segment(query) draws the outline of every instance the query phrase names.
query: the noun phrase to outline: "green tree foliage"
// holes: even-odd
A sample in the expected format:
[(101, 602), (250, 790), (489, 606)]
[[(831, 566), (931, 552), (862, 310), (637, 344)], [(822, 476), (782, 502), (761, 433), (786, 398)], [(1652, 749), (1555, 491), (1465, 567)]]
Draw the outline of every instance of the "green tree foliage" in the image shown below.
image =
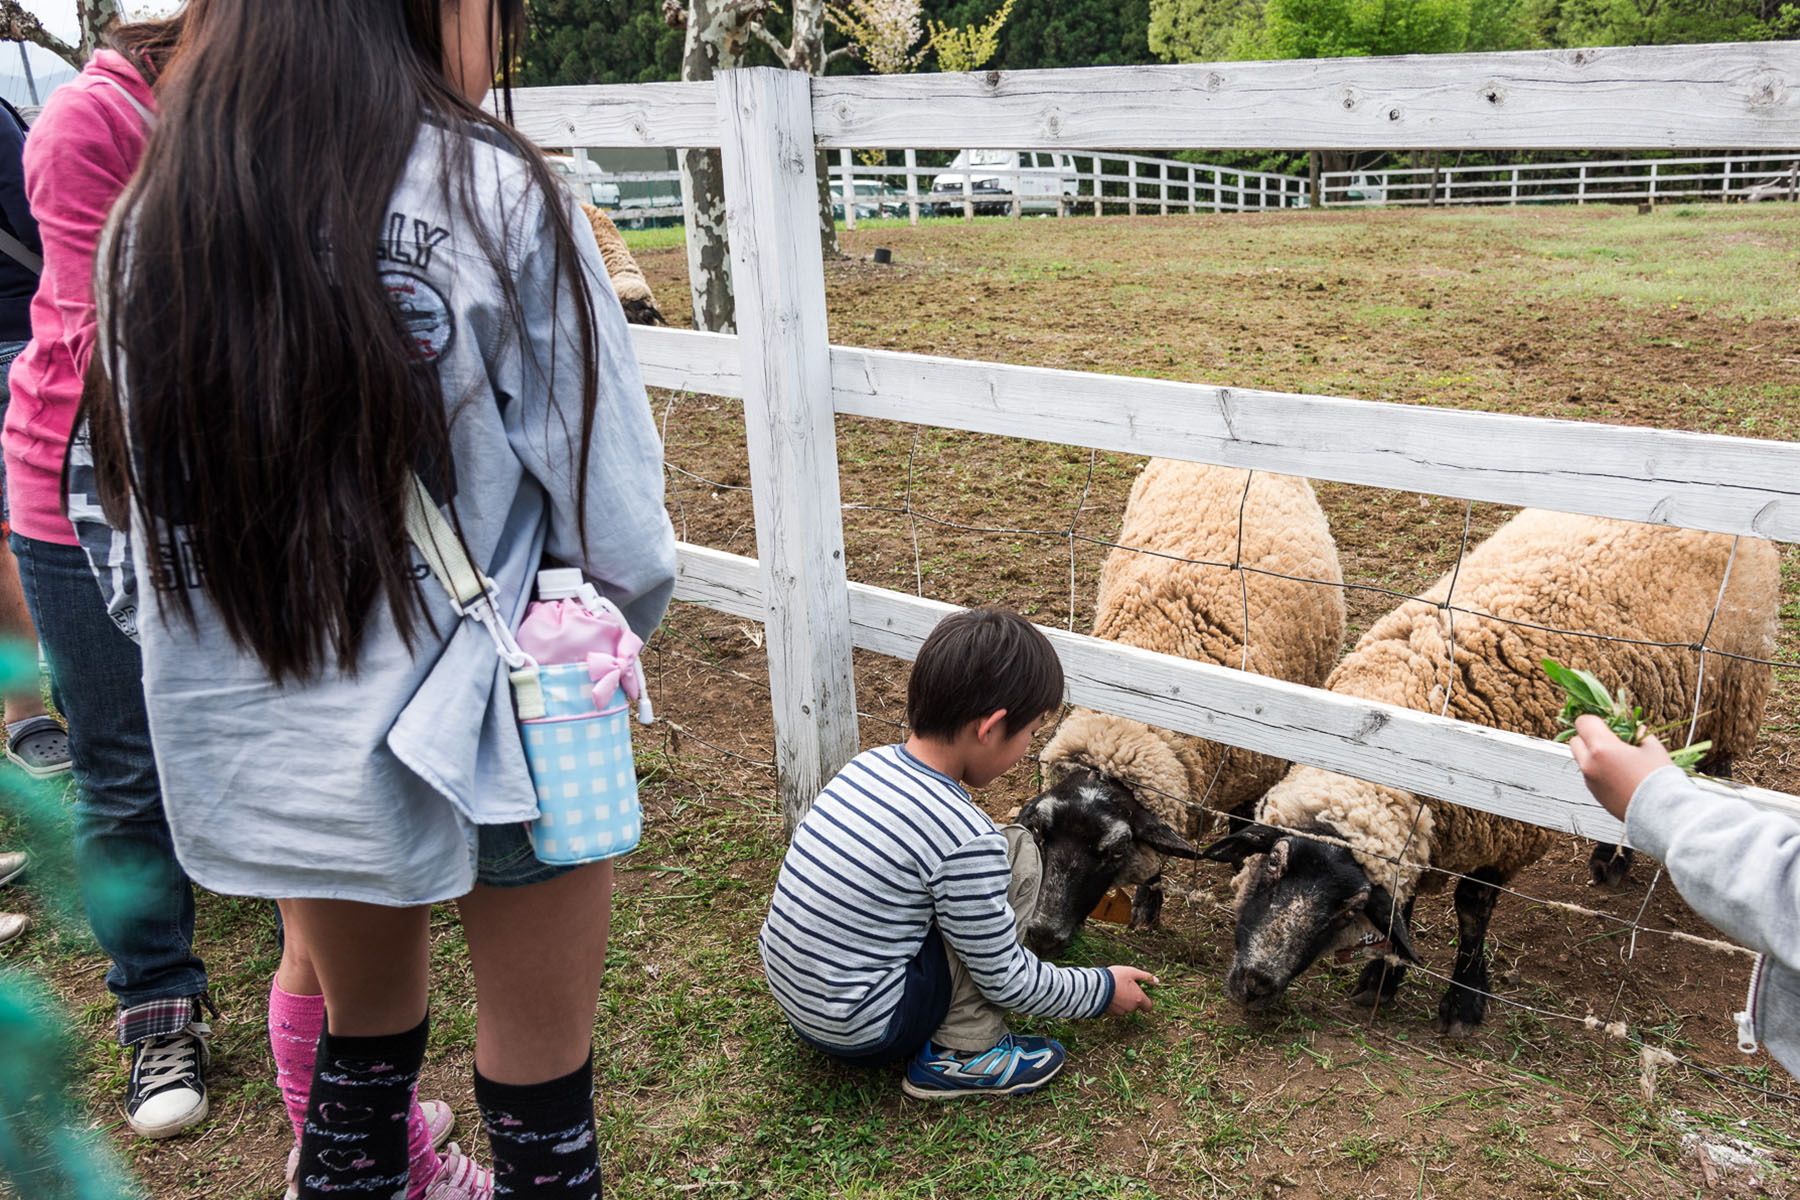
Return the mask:
[[(1155, 61), (1146, 38), (1151, 0), (1021, 0), (1000, 32), (998, 50), (986, 66), (1006, 70), (1050, 67), (1135, 64)], [(955, 27), (979, 26), (987, 22), (995, 10), (995, 0), (925, 0), (924, 16), (940, 25)]]
[(1379, 55), (1607, 45), (1668, 44), (1800, 37), (1800, 4), (1793, 0), (1150, 0), (1149, 48), (1163, 60), (1181, 62)]
[(679, 79), (684, 34), (666, 23), (660, 0), (534, 0), (527, 8), (528, 23), (519, 77), (524, 85), (563, 85), (665, 81)]

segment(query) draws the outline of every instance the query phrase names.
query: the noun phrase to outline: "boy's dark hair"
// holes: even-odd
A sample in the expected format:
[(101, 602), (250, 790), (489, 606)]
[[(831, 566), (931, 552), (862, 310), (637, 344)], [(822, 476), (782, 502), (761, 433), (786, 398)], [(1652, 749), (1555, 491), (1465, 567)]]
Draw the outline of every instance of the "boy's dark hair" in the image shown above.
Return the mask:
[(1007, 710), (1003, 724), (1009, 738), (1061, 705), (1065, 677), (1052, 644), (1035, 625), (1010, 610), (979, 607), (943, 619), (924, 641), (909, 677), (906, 719), (914, 734), (951, 740), (968, 723), (1000, 710)]

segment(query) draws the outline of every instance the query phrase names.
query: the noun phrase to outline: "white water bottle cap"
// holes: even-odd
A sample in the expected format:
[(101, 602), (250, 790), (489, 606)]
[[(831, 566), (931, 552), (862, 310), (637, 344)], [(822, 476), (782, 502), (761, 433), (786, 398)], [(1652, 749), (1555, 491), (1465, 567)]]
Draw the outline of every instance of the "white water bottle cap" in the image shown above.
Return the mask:
[(554, 568), (540, 570), (537, 575), (537, 593), (539, 601), (547, 601), (577, 598), (585, 582), (584, 576), (579, 568)]

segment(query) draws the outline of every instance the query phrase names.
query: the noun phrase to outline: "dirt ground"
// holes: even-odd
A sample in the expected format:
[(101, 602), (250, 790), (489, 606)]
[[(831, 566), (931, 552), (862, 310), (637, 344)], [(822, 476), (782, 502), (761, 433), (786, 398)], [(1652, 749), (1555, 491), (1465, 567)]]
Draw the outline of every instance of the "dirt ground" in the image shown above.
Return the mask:
[[(1430, 1032), (1441, 982), (1418, 976), (1375, 1018), (1347, 1000), (1354, 968), (1315, 968), (1296, 983), (1285, 1009), (1248, 1020), (1222, 994), (1232, 930), (1220, 867), (1185, 870), (1157, 931), (1090, 925), (1072, 961), (1146, 963), (1163, 978), (1157, 1015), (1120, 1022), (1030, 1024), (1069, 1043), (1071, 1070), (1025, 1104), (924, 1111), (893, 1084), (820, 1064), (787, 1034), (762, 988), (753, 940), (783, 849), (761, 628), (678, 604), (648, 657), (662, 724), (639, 741), (647, 841), (621, 873), (598, 1044), (602, 1138), (611, 1195), (1193, 1197), (1794, 1195), (1800, 1151), (1800, 1087), (1765, 1055), (1739, 1055), (1731, 1015), (1743, 1004), (1748, 959), (1579, 915), (1545, 902), (1593, 907), (1653, 929), (1712, 935), (1647, 861), (1616, 892), (1587, 885), (1586, 847), (1569, 838), (1517, 881), (1493, 919), (1495, 1003), (1479, 1036), (1452, 1044)], [(1800, 441), (1800, 331), (1791, 304), (1800, 213), (1719, 208), (1638, 215), (1624, 209), (1325, 213), (943, 223), (849, 233), (826, 271), (834, 342), (1057, 367)], [(1004, 602), (1049, 625), (1087, 629), (1098, 572), (1141, 459), (1076, 448), (844, 418), (837, 432), (850, 577), (959, 604)], [(100, 1045), (108, 1012), (98, 957), (74, 936), (45, 936), (10, 957), (37, 965), (77, 1017), (88, 1109), (157, 1199), (276, 1196), (289, 1139), (258, 1022), (277, 951), (264, 907), (207, 896), (201, 926), (227, 1018), (215, 1047), (213, 1120), (192, 1136), (152, 1146), (120, 1132), (118, 1062)], [(1324, 482), (1318, 485), (1347, 579), (1352, 641), (1403, 594), (1427, 587), (1473, 544), (1510, 515), (1502, 506)], [(651, 400), (666, 434), (671, 514), (686, 541), (755, 554), (740, 405), (718, 398), (658, 393)], [(423, 1091), (456, 1104), (464, 1143), (480, 1143), (467, 1081), (473, 1046), (473, 990), (452, 913), (434, 919), (438, 992)], [(1763, 786), (1800, 792), (1800, 669), (1778, 671), (1760, 742), (1735, 775)], [(907, 664), (859, 651), (856, 686), (865, 746), (899, 740)], [(639, 255), (671, 323), (688, 324), (685, 253), (678, 248)], [(1456, 929), (1446, 896), (1420, 902), (1415, 937), (1432, 970), (1447, 971)], [(1694, 1064), (1664, 1068), (1647, 1097), (1635, 1048), (1582, 1025), (1590, 1013)], [(1800, 552), (1785, 546), (1781, 659), (1800, 663)], [(1031, 759), (978, 798), (1000, 817), (1036, 792)], [(893, 250), (894, 266), (867, 261), (876, 245)]]
[[(1768, 316), (1721, 296), (1635, 304), (1590, 285), (1570, 295), (1541, 285), (1646, 220), (1624, 210), (1508, 214), (1307, 214), (1307, 237), (1294, 234), (1292, 216), (957, 224), (845, 234), (846, 260), (827, 264), (832, 341), (958, 357), (1786, 439), (1800, 438), (1800, 331), (1789, 312)], [(1050, 625), (1087, 628), (1104, 543), (1115, 534), (1139, 459), (1014, 440), (839, 418), (840, 462), (850, 577), (959, 604), (1007, 603)], [(1495, 975), (1502, 997), (1565, 1014), (1682, 1030), (1686, 1058), (1721, 1071), (1741, 1068), (1731, 1015), (1743, 1005), (1748, 959), (1658, 936), (1630, 940), (1618, 926), (1510, 896), (1495, 919)], [(1462, 541), (1465, 504), (1455, 499), (1322, 482), (1317, 484), (1349, 583), (1349, 643), (1396, 602), (1381, 589), (1415, 593), (1451, 567)], [(686, 539), (754, 556), (747, 478), (737, 406), (728, 400), (659, 395), (677, 514)], [(1648, 927), (1716, 936), (1663, 880), (1645, 897), (1656, 864), (1643, 862), (1615, 894), (1589, 884), (1586, 845), (1570, 839), (1512, 885), (1527, 897), (1600, 909)], [(737, 753), (768, 761), (773, 741), (766, 708), (748, 702), (742, 681), (694, 665), (666, 684), (674, 717)], [(1800, 671), (1780, 671), (1758, 749), (1735, 765), (1737, 779), (1799, 792)], [(1162, 935), (1201, 941), (1194, 964), (1221, 978), (1231, 954), (1221, 867), (1192, 871), (1198, 894)], [(906, 665), (859, 652), (857, 685), (865, 746), (898, 739)], [(754, 628), (688, 609), (680, 620), (720, 669), (767, 679)], [(1786, 547), (1782, 659), (1800, 659), (1800, 556)], [(1786, 216), (1722, 234), (1791, 261), (1797, 223)], [(685, 263), (678, 251), (642, 256), (666, 309), (682, 309)], [(1454, 945), (1455, 918), (1446, 895), (1420, 903), (1421, 944)], [(1034, 793), (1037, 781), (1024, 766), (989, 791), (998, 817)], [(1478, 503), (1468, 511), (1471, 547), (1516, 510)], [(1661, 247), (1704, 257), (1721, 231), (1710, 227)], [(895, 267), (866, 261), (876, 244), (892, 249)]]

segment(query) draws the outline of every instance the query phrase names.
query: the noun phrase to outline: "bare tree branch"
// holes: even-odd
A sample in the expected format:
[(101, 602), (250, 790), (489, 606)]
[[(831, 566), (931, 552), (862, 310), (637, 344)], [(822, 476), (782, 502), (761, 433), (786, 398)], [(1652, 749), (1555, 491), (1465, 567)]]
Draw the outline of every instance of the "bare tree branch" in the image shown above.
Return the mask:
[(822, 65), (827, 66), (832, 62), (842, 58), (853, 57), (859, 48), (853, 43), (848, 43), (825, 53)]
[(793, 69), (791, 49), (773, 36), (759, 20), (748, 27), (749, 31), (771, 49), (784, 66)]
[(47, 49), (78, 69), (83, 65), (85, 57), (78, 48), (67, 43), (46, 31), (36, 16), (23, 9), (17, 0), (0, 0), (0, 40), (32, 43)]

